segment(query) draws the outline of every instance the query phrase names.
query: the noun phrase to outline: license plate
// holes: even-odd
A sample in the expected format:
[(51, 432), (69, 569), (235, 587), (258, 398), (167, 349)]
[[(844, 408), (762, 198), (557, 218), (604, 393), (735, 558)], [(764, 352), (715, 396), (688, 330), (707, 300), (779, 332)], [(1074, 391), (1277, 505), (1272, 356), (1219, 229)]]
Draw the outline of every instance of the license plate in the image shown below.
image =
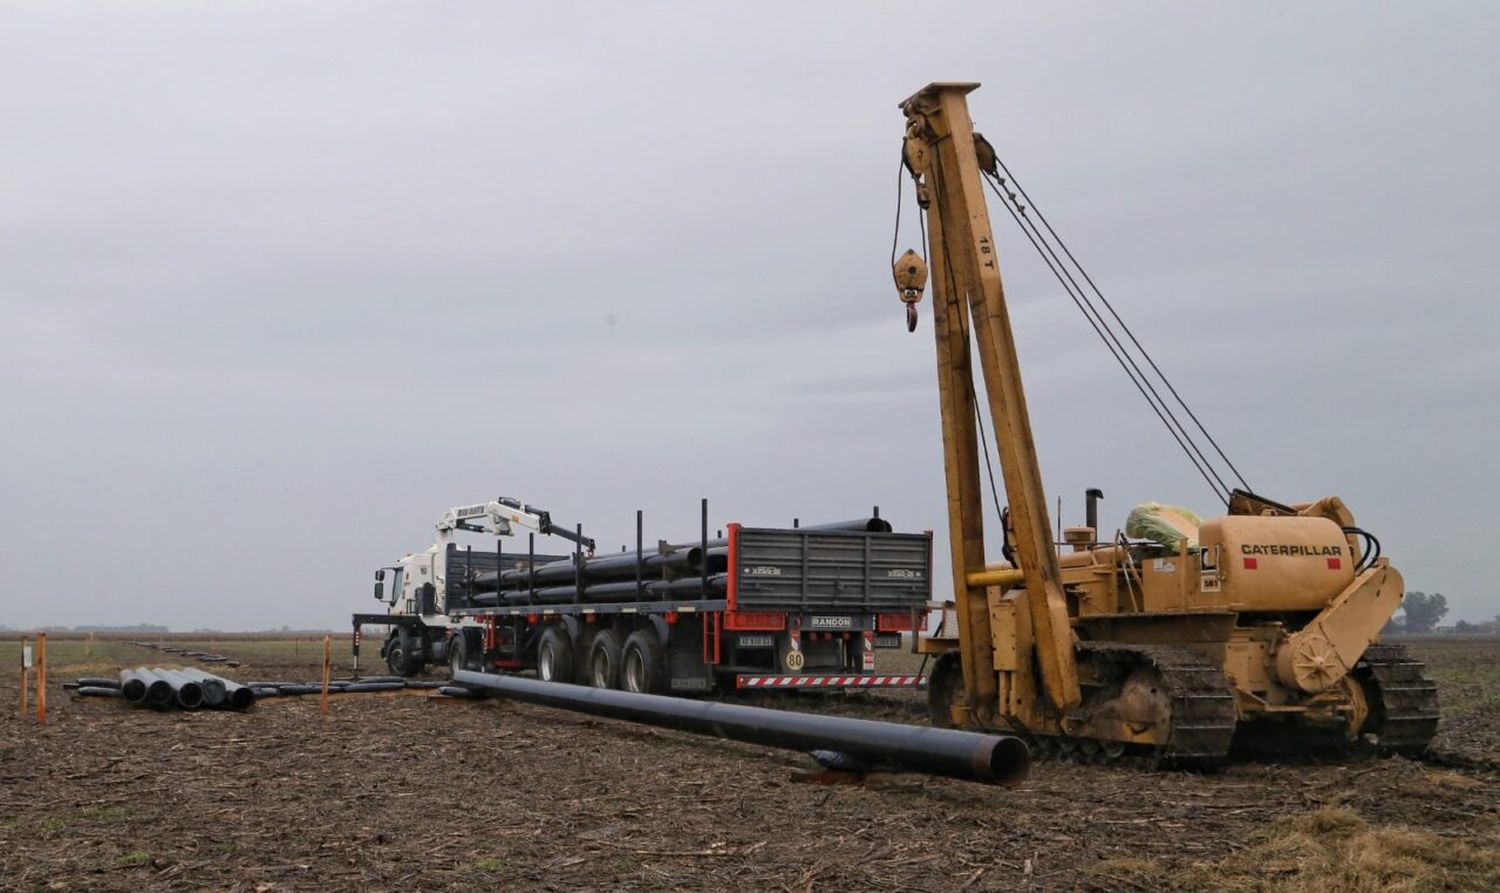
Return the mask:
[(897, 633), (881, 633), (876, 635), (874, 642), (874, 646), (878, 648), (900, 648), (902, 644), (901, 634)]
[(773, 646), (773, 638), (769, 635), (742, 635), (737, 638), (737, 646), (741, 648), (768, 648)]
[(853, 625), (852, 618), (845, 616), (814, 616), (809, 619), (807, 626), (812, 629), (851, 629)]

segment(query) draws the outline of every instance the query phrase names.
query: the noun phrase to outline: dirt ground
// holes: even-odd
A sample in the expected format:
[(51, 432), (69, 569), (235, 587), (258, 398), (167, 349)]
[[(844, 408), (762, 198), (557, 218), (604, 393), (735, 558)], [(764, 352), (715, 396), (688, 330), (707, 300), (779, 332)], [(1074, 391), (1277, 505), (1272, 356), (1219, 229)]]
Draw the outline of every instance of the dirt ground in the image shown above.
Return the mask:
[[(266, 700), (248, 712), (155, 713), (96, 699), (75, 701), (53, 684), (47, 727), (17, 717), (18, 670), (0, 682), (0, 889), (224, 889), (229, 890), (550, 888), (1131, 890), (1136, 889), (1500, 889), (1500, 638), (1415, 639), (1411, 645), (1442, 685), (1445, 718), (1430, 761), (1372, 758), (1336, 763), (1248, 763), (1207, 775), (1044, 763), (1017, 789), (907, 775), (860, 787), (813, 785), (792, 779), (810, 761), (798, 755), (512, 703), (437, 702), (413, 693), (335, 696), (329, 717), (320, 717), (317, 698)], [(245, 661), (225, 674), (241, 679), (313, 677), (317, 650), (311, 643), (218, 640), (212, 649)], [(52, 681), (139, 664), (169, 665), (164, 655), (121, 642), (52, 642)], [(922, 721), (899, 703), (866, 698), (798, 700), (796, 707)], [(16, 644), (4, 642), (4, 665), (15, 669)]]

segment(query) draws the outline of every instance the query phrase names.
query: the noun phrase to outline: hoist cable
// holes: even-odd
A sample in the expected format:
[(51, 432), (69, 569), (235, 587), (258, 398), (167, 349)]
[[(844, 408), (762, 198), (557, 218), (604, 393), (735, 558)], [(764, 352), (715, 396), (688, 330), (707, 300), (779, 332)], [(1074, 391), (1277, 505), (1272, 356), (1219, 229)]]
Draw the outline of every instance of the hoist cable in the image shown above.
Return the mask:
[(890, 259), (894, 277), (894, 270), (897, 260), (897, 251), (899, 242), (901, 217), (904, 189), (905, 162), (904, 157), (898, 165), (898, 185), (893, 238)]
[(1172, 431), (1179, 443), (1196, 455), (1195, 466), (1208, 471), (1217, 484), (1216, 492), (1227, 494), (1230, 489), (1186, 427), (1177, 417), (1126, 346), (1097, 309), (1042, 233), (1022, 210), (1012, 207), (1012, 201), (992, 180), (986, 179), (987, 183), (1023, 231), (1078, 307), (1092, 323), (1096, 320), (1095, 330), (1118, 350), (1116, 357), (1129, 365), (1128, 373), (1155, 410), (1159, 407), (1158, 416)]
[(1245, 479), (1201, 421), (1191, 409), (1118, 313), (1060, 237), (1020, 183), (996, 153), (997, 164), (1030, 208), (1036, 212), (1037, 217), (1123, 330), (1175, 399), (1243, 487), (1247, 490), (1251, 489)]
[(1211, 473), (1202, 466), (1193, 451), (1169, 422), (1163, 410), (1150, 396), (1143, 384), (1138, 380), (1098, 322), (1085, 310), (1083, 300), (1069, 288), (1067, 281), (1053, 265), (1032, 234), (1021, 222), (1020, 216), (1007, 201), (1002, 200), (1002, 204), (1067, 293), (1080, 310), (1127, 376), (1146, 400), (1198, 472), (1221, 501), (1227, 502), (1227, 494)]

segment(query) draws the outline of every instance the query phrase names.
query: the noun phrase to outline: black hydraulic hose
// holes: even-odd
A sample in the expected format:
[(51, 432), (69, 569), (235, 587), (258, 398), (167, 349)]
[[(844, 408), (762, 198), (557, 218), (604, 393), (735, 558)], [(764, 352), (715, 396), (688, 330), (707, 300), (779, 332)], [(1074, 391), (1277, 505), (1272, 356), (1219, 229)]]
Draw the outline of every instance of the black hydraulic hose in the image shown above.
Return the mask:
[(454, 683), (527, 702), (761, 745), (807, 752), (826, 749), (852, 757), (866, 767), (910, 771), (1010, 786), (1018, 784), (1029, 774), (1030, 754), (1023, 740), (1008, 736), (803, 713), (589, 687), (462, 670), (454, 674)]
[(1361, 572), (1371, 566), (1381, 556), (1381, 548), (1379, 540), (1372, 534), (1361, 528), (1353, 526), (1345, 526), (1340, 529), (1347, 535), (1357, 535), (1363, 538), (1365, 542), (1364, 550), (1356, 567), (1356, 573)]

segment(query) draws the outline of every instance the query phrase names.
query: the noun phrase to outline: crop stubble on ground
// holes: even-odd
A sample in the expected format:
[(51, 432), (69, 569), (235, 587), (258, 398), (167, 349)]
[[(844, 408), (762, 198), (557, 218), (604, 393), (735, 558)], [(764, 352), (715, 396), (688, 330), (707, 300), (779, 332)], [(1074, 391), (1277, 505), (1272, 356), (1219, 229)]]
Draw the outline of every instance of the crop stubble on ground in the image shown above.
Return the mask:
[[(793, 782), (801, 756), (512, 703), (434, 703), (414, 694), (337, 696), (325, 720), (314, 698), (263, 702), (247, 714), (138, 712), (109, 701), (72, 701), (53, 687), (53, 719), (44, 730), (16, 717), (17, 678), (0, 683), (0, 885), (7, 889), (460, 889), (507, 886), (566, 888), (950, 889), (1331, 888), (1369, 882), (1406, 889), (1479, 889), (1500, 884), (1500, 704), (1495, 703), (1500, 646), (1494, 638), (1416, 642), (1443, 687), (1446, 713), (1435, 762), (1363, 759), (1340, 764), (1241, 764), (1211, 775), (1041, 764), (1023, 787), (1005, 790), (948, 780), (902, 777), (859, 788)], [(246, 660), (238, 678), (313, 676), (312, 647), (222, 640), (217, 649)], [(126, 665), (161, 663), (166, 656), (110, 641), (86, 657), (77, 643), (55, 643), (53, 680)], [(795, 706), (919, 721), (895, 704), (823, 698)]]

